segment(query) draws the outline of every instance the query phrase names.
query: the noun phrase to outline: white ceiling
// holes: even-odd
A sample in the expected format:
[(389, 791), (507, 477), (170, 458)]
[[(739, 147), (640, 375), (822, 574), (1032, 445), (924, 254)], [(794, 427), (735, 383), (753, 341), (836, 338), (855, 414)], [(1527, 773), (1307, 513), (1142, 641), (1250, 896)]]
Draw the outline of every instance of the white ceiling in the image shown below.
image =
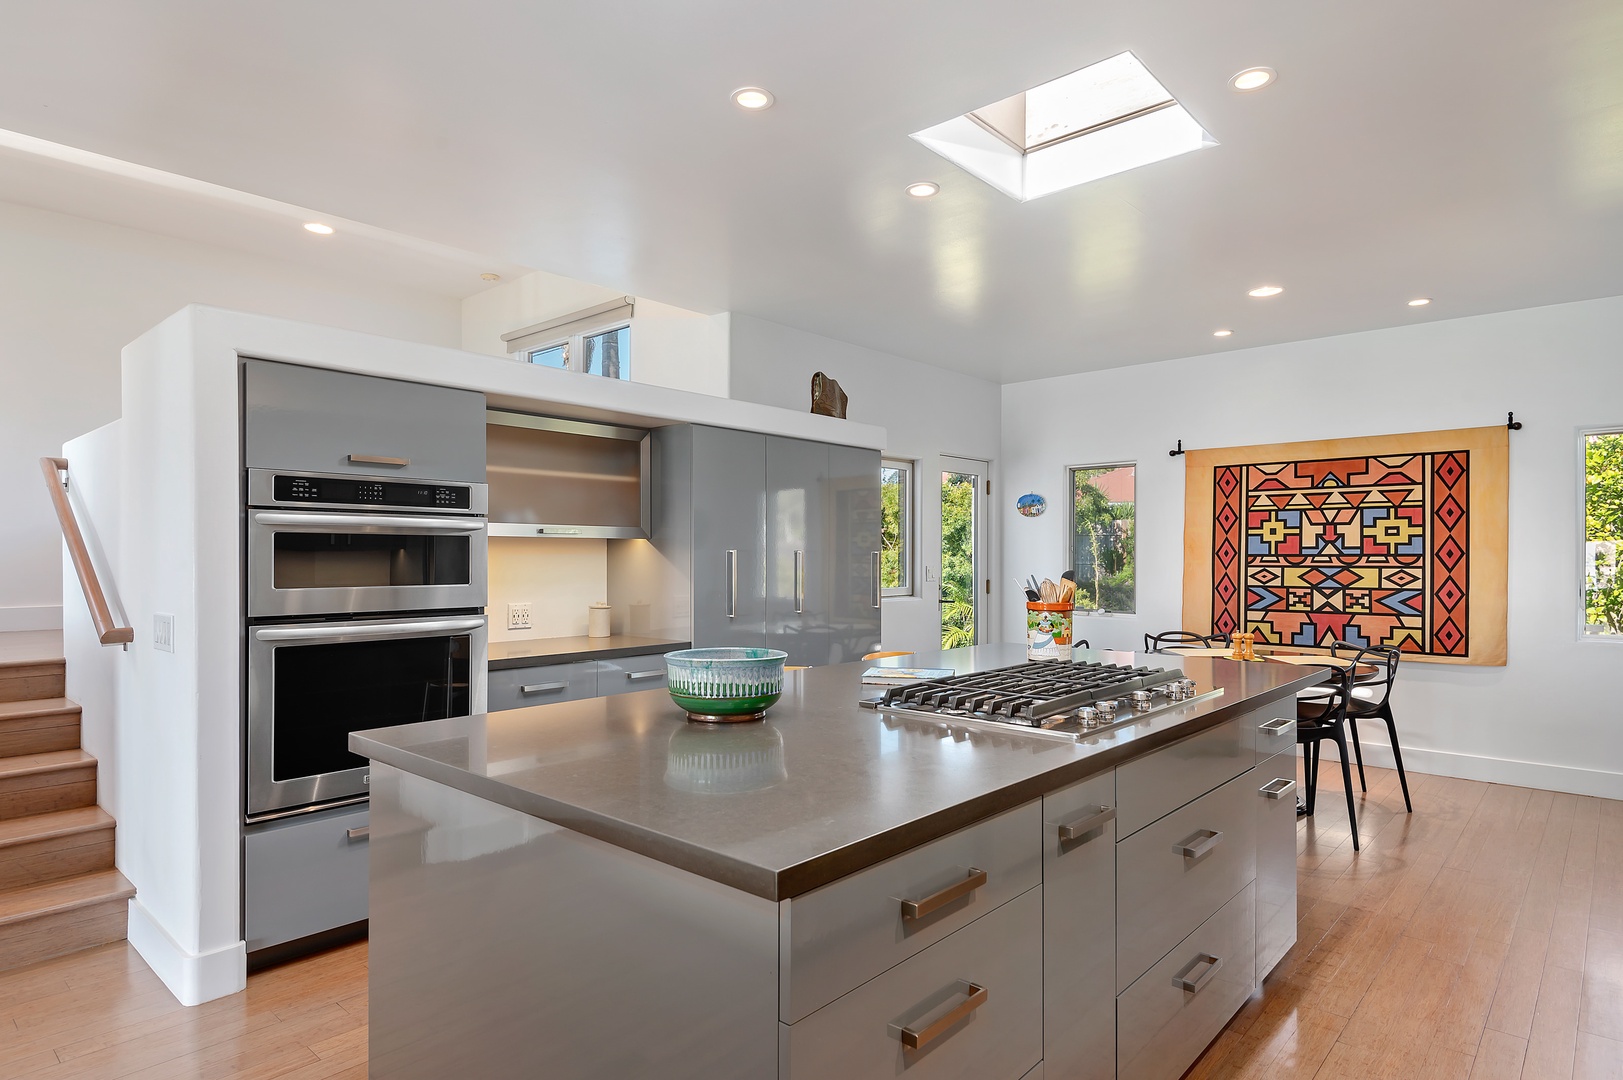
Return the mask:
[[(776, 3), (516, 0), (288, 0), (254, 5), (201, 0), (124, 0), (91, 5), (8, 0), (0, 43), (0, 126), (419, 238), (704, 311), (737, 311), (1005, 381), (1623, 292), (1623, 6), (1613, 0), (1369, 0), (1356, 4), (1190, 0), (1108, 4), (1053, 0)], [(992, 191), (906, 137), (918, 130), (1130, 48), (1222, 145), (1023, 204)], [(1254, 64), (1277, 68), (1279, 83), (1259, 93), (1234, 94), (1227, 77)], [(779, 104), (760, 115), (736, 110), (727, 93), (749, 83), (773, 90)], [(920, 178), (943, 184), (935, 200), (911, 201), (901, 190)], [(1282, 297), (1252, 301), (1245, 290), (1266, 282), (1286, 286)], [(1405, 307), (1418, 294), (1437, 298), (1428, 309)]]

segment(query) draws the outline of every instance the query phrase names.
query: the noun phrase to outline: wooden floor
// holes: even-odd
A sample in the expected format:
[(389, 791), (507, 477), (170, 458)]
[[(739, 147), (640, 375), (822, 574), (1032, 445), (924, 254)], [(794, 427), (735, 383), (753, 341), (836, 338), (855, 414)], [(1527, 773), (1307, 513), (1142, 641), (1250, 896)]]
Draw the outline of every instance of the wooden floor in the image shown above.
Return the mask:
[[(1419, 1078), (1567, 1078), (1623, 1080), (1623, 803), (1411, 774), (1416, 814), (1404, 815), (1394, 773), (1371, 769), (1369, 794), (1360, 798), (1365, 848), (1353, 855), (1338, 776), (1328, 775), (1317, 817), (1299, 821), (1299, 945), (1189, 1073), (1190, 1080), (1218, 1077)], [(366, 948), (363, 942), (253, 976), (245, 993), (190, 1010), (180, 1007), (126, 944), (108, 946), (0, 975), (0, 1077), (65, 1078), (360, 1080), (366, 1076)]]

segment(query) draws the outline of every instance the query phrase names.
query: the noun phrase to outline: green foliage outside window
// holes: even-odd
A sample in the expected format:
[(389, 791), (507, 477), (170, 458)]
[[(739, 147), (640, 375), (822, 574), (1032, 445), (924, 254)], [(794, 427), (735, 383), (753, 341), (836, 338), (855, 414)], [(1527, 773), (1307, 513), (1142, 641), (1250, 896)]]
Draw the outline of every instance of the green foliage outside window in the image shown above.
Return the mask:
[(943, 473), (941, 493), (942, 539), (941, 591), (942, 648), (956, 648), (975, 644), (974, 563), (974, 525), (976, 477), (971, 474)]
[(1587, 435), (1585, 447), (1585, 530), (1586, 552), (1592, 553), (1587, 572), (1585, 594), (1586, 622), (1608, 634), (1623, 634), (1623, 574), (1619, 573), (1618, 545), (1623, 545), (1623, 432)]
[(1077, 583), (1075, 605), (1078, 609), (1130, 613), (1135, 610), (1135, 499), (1113, 502), (1098, 482), (1108, 474), (1127, 473), (1129, 491), (1134, 465), (1072, 469), (1073, 510), (1072, 561)]
[(908, 560), (905, 548), (908, 533), (907, 510), (909, 503), (907, 488), (908, 472), (901, 468), (882, 467), (880, 472), (881, 492), (881, 588), (888, 589), (907, 589), (906, 569)]

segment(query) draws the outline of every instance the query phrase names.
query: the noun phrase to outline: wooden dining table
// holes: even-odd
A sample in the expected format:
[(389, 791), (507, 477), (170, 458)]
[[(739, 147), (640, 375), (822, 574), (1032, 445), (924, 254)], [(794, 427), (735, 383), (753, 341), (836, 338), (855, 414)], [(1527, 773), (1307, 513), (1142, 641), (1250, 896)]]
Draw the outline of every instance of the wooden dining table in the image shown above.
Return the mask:
[[(1354, 665), (1352, 660), (1327, 654), (1274, 651), (1265, 647), (1258, 651), (1256, 662), (1268, 661), (1307, 666), (1321, 666), (1345, 668)], [(1179, 654), (1234, 659), (1232, 648), (1208, 648), (1171, 646), (1163, 651)], [(1354, 676), (1361, 679), (1378, 674), (1379, 668), (1366, 662), (1358, 665)]]

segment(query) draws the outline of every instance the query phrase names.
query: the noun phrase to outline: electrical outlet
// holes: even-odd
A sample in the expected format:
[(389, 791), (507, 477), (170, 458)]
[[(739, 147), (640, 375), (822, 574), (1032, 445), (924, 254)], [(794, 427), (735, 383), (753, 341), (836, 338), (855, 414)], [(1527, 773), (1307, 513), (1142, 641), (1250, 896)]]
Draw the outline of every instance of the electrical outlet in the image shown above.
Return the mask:
[(153, 647), (158, 651), (173, 653), (175, 640), (174, 634), (175, 626), (175, 617), (171, 614), (154, 614), (153, 621)]
[(529, 602), (509, 603), (507, 626), (507, 630), (527, 630), (532, 628), (532, 604)]

